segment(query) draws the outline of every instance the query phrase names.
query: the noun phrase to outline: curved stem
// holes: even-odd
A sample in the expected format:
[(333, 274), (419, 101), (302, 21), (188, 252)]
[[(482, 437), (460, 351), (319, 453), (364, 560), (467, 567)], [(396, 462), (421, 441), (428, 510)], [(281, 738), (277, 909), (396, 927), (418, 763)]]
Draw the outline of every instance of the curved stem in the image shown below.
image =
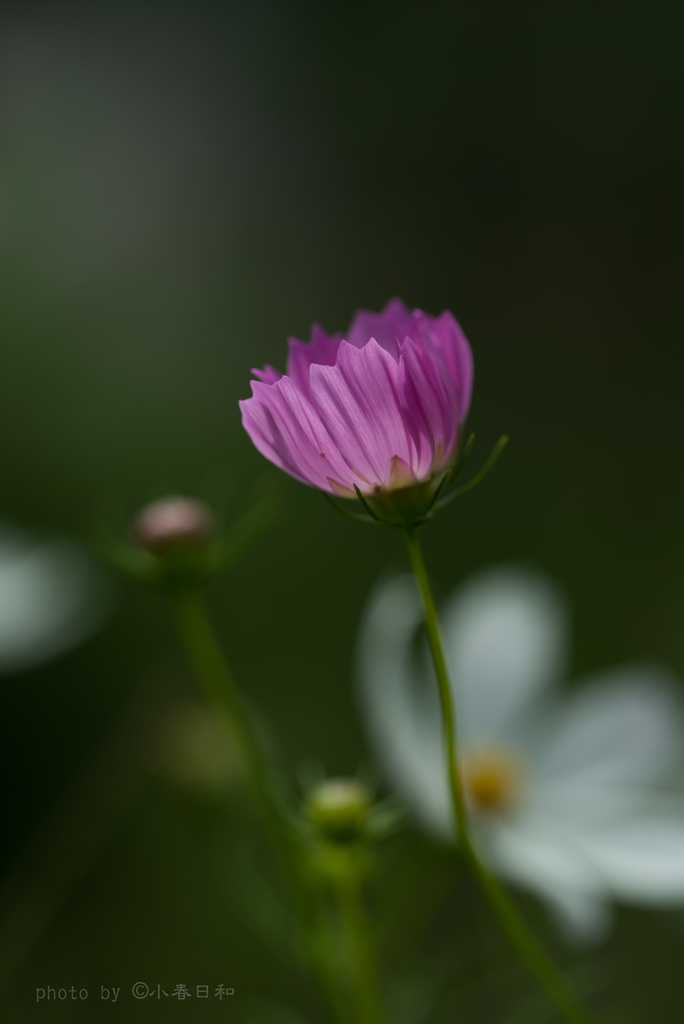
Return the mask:
[(172, 603), (182, 640), (209, 702), (228, 723), (238, 746), (247, 784), (259, 810), (273, 822), (279, 818), (268, 768), (259, 747), (237, 686), (229, 669), (205, 609), (201, 595), (196, 589), (179, 589), (172, 594)]
[[(171, 594), (176, 619), (183, 642), (209, 702), (228, 723), (238, 746), (247, 785), (254, 802), (274, 840), (302, 921), (306, 927), (311, 925), (313, 888), (306, 880), (298, 838), (287, 812), (279, 798), (268, 762), (264, 757), (238, 689), (205, 609), (201, 594), (196, 589), (179, 589)], [(358, 1024), (383, 1024), (372, 942), (367, 925), (358, 879), (350, 866), (348, 877), (338, 880), (336, 888), (337, 903), (353, 976), (353, 987), (358, 1003)], [(328, 964), (320, 949), (308, 947), (307, 954), (320, 983), (342, 1024), (351, 1019), (332, 964)]]
[(411, 563), (421, 596), (429, 645), (438, 685), (443, 724), (446, 765), (455, 830), (465, 856), (509, 939), (520, 957), (526, 964), (569, 1024), (593, 1024), (592, 1019), (529, 928), (506, 890), (481, 859), (471, 835), (458, 766), (457, 719), (439, 627), (436, 607), (419, 539), (414, 530), (404, 530), (404, 535)]
[(310, 892), (304, 883), (298, 838), (293, 822), (278, 793), (269, 764), (264, 756), (236, 683), (229, 668), (209, 618), (200, 592), (194, 589), (182, 589), (171, 594), (173, 607), (184, 645), (210, 704), (224, 718), (231, 730), (238, 752), (248, 791), (270, 837), (286, 884), (295, 900), (300, 919), (305, 922), (309, 917)]

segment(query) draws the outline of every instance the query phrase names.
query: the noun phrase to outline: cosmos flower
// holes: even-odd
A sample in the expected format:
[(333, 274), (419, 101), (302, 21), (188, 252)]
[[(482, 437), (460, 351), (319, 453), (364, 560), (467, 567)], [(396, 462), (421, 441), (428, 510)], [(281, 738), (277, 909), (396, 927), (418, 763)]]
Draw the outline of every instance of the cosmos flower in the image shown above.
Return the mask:
[(64, 539), (43, 541), (0, 523), (0, 674), (11, 673), (31, 667), (61, 653), (85, 638), (100, 622), (108, 602), (107, 588), (82, 549), (72, 542)]
[[(683, 766), (684, 722), (676, 681), (665, 669), (650, 665), (632, 665), (601, 672), (565, 693), (559, 688), (566, 671), (568, 636), (566, 611), (557, 591), (541, 577), (511, 569), (497, 569), (476, 577), (451, 598), (441, 619), (458, 716), (460, 774), (474, 833), (482, 853), (493, 871), (543, 897), (570, 933), (581, 938), (600, 934), (609, 921), (610, 898), (651, 905), (684, 902), (684, 795), (675, 792), (677, 770)], [(418, 640), (422, 614), (413, 580), (406, 576), (383, 585), (373, 597), (362, 629), (359, 648), (360, 696), (371, 740), (385, 773), (425, 828), (448, 841), (453, 837), (452, 817), (445, 776), (441, 720), (432, 668)]]
[(314, 325), (310, 344), (290, 339), (286, 376), (269, 366), (252, 372), (260, 379), (252, 382), (253, 397), (240, 402), (243, 424), (258, 451), (294, 478), (328, 493), (355, 498), (355, 485), (366, 496), (413, 486), (428, 481), (454, 459), (470, 402), (473, 372), (470, 345), (450, 312), (432, 318), (419, 310), (410, 311), (396, 298), (379, 313), (359, 311), (346, 334), (329, 336), (318, 324)]

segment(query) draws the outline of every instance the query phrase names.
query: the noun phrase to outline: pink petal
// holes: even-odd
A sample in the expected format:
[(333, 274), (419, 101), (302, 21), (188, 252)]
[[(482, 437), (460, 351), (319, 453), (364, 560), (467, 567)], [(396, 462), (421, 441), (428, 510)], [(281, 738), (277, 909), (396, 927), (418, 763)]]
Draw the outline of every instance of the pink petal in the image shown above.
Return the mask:
[(327, 365), (334, 365), (342, 335), (338, 333), (331, 336), (316, 322), (312, 327), (311, 342), (307, 343), (291, 337), (288, 342), (289, 352), (287, 363), (287, 374), (298, 386), (304, 394), (309, 394), (310, 386), (310, 369), (312, 364)]
[(415, 447), (412, 442), (401, 410), (397, 389), (398, 366), (394, 359), (372, 338), (363, 348), (358, 349), (344, 341), (340, 345), (335, 367), (315, 366), (311, 367), (311, 396), (322, 421), (346, 462), (368, 486), (385, 485), (389, 459), (396, 455), (411, 467), (415, 459)]
[(414, 468), (419, 479), (424, 478), (448, 462), (458, 442), (458, 421), (452, 410), (453, 402), (450, 398), (448, 384), (440, 372), (440, 368), (420, 345), (407, 338), (400, 348), (399, 377), (399, 389), (405, 413), (418, 454), (418, 460)]
[(349, 484), (350, 474), (349, 468), (341, 457), (311, 402), (287, 376), (270, 385), (260, 382), (252, 382), (253, 397), (240, 402), (243, 425), (258, 450), (277, 466), (301, 481), (331, 493), (342, 490), (353, 496), (353, 487)]
[(473, 360), (471, 347), (460, 326), (449, 311), (444, 311), (432, 324), (429, 335), (444, 357), (452, 383), (456, 390), (459, 422), (463, 423), (467, 417), (470, 405), (473, 382)]
[(263, 369), (253, 368), (251, 371), (253, 375), (266, 384), (270, 384), (274, 383), (282, 377), (282, 374), (273, 367), (267, 364)]
[(354, 318), (345, 339), (354, 347), (361, 348), (366, 345), (371, 338), (375, 338), (378, 344), (393, 355), (397, 354), (397, 339), (402, 340), (410, 330), (412, 315), (400, 299), (396, 298), (389, 301), (380, 313), (376, 313), (361, 309)]

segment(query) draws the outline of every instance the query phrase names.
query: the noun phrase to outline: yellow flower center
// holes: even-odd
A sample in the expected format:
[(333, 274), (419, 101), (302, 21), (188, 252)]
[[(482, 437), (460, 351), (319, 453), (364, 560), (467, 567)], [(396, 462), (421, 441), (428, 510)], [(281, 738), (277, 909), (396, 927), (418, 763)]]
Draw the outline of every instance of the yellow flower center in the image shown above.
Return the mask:
[(523, 781), (523, 770), (519, 759), (507, 750), (495, 748), (485, 748), (477, 750), (466, 750), (460, 757), (460, 776), (466, 801), (475, 809), (492, 814), (505, 812), (511, 809), (519, 797)]

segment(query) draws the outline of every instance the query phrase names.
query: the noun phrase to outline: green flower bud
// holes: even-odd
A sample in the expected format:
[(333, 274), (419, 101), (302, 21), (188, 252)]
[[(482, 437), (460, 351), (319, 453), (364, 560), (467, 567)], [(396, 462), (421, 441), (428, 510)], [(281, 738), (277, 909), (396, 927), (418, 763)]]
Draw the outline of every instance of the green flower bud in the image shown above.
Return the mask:
[(305, 809), (306, 815), (324, 838), (337, 841), (350, 841), (362, 835), (372, 804), (372, 796), (366, 786), (354, 779), (339, 778), (322, 781), (311, 790), (306, 800)]

